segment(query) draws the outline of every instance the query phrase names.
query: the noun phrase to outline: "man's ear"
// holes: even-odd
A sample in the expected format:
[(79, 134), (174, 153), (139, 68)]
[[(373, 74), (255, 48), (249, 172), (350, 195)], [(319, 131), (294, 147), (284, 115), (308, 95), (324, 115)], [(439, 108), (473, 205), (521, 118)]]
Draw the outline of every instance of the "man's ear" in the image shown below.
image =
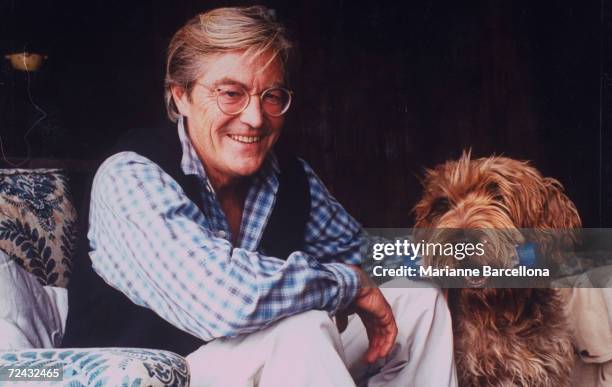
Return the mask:
[(189, 116), (189, 106), (190, 108), (189, 97), (187, 91), (182, 86), (176, 85), (172, 85), (171, 88), (172, 97), (174, 102), (180, 115)]

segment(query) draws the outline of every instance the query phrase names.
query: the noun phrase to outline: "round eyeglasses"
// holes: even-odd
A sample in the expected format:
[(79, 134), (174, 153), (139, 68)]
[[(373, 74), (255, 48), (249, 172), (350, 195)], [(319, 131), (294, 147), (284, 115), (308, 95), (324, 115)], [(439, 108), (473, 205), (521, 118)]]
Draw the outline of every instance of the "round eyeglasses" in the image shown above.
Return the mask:
[(249, 94), (242, 85), (234, 84), (224, 84), (218, 85), (212, 88), (202, 84), (201, 85), (210, 89), (216, 97), (217, 105), (222, 112), (229, 115), (237, 115), (243, 112), (248, 106), (252, 96), (259, 96), (262, 108), (265, 114), (274, 117), (278, 117), (286, 113), (291, 104), (292, 98), (292, 92), (287, 89), (279, 87), (275, 87), (264, 90), (261, 93)]

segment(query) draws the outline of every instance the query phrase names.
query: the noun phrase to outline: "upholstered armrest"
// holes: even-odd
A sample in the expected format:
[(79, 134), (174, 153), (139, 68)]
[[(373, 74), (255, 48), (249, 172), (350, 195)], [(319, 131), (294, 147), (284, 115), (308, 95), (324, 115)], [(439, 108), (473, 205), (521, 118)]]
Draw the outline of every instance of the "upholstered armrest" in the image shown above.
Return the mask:
[[(63, 380), (35, 385), (72, 386), (124, 386), (128, 387), (145, 386), (189, 386), (189, 372), (186, 360), (178, 355), (167, 351), (131, 348), (79, 348), (77, 349), (30, 349), (18, 351), (0, 351), (0, 368), (15, 367), (44, 367), (61, 366), (63, 370)], [(12, 384), (0, 381), (0, 386)]]

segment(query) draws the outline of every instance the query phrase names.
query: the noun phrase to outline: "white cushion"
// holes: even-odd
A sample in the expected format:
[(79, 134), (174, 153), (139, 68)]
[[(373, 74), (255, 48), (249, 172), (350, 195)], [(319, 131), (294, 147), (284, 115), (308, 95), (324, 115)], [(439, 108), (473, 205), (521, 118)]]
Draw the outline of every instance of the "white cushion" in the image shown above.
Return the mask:
[(0, 349), (43, 348), (52, 348), (60, 346), (63, 335), (68, 308), (67, 295), (67, 290), (63, 288), (48, 286), (43, 287), (38, 281), (35, 276), (27, 272), (0, 250)]

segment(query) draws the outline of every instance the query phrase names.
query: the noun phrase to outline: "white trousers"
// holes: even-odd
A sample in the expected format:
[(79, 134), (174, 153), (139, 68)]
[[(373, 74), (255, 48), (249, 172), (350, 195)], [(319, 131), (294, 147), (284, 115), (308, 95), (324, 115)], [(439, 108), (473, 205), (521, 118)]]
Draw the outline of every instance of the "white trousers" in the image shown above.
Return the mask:
[(364, 326), (358, 316), (351, 316), (346, 330), (340, 334), (331, 318), (324, 311), (310, 311), (281, 320), (260, 331), (234, 338), (216, 339), (187, 356), (191, 374), (191, 386), (272, 387), (311, 386), (315, 387), (364, 386), (440, 387), (457, 385), (454, 363), (451, 319), (444, 298), (439, 290), (430, 288), (399, 288), (394, 280), (381, 290), (393, 309), (399, 331), (395, 346), (387, 358), (369, 366), (362, 361), (368, 346), (368, 340)]

